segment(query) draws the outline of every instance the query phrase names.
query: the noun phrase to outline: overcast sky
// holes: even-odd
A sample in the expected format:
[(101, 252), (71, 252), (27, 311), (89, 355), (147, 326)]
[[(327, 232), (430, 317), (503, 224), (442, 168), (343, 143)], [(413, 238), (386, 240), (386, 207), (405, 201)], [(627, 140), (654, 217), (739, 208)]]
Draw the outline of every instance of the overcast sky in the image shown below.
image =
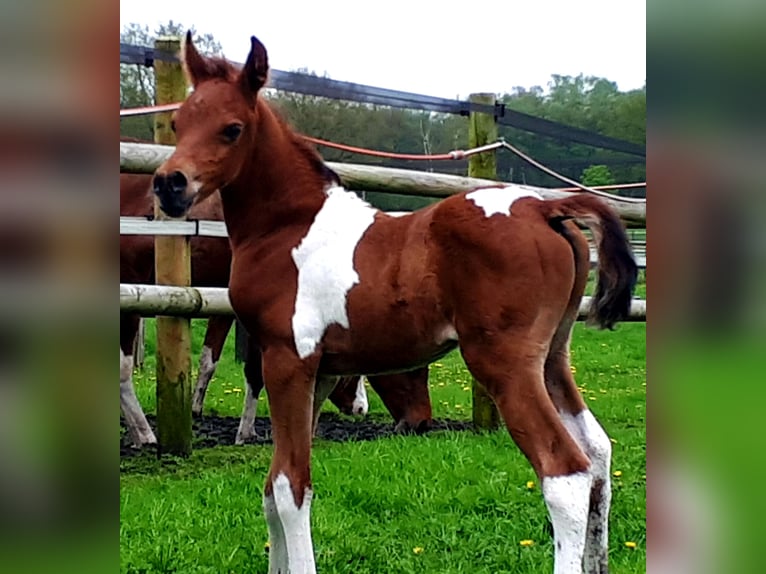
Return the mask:
[(147, 25), (152, 31), (161, 23), (171, 20), (212, 35), (221, 43), (226, 58), (243, 63), (253, 34), (267, 46), (271, 68), (289, 71), (304, 68), (334, 79), (448, 98), (464, 98), (473, 92), (510, 92), (515, 86), (530, 87), (536, 85), (546, 88), (552, 74), (600, 76), (616, 82), (621, 90), (640, 88), (645, 84), (646, 21), (644, 0), (491, 0), (475, 1), (387, 0), (375, 2), (330, 0), (233, 1), (215, 0), (120, 0), (121, 27), (132, 22)]

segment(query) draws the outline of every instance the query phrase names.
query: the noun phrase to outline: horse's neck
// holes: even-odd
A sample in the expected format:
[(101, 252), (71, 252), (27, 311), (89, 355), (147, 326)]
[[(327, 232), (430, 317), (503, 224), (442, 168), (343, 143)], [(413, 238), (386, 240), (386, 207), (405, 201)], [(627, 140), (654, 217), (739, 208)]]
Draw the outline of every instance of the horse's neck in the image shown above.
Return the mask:
[(297, 148), (292, 135), (282, 123), (277, 120), (270, 111), (260, 114), (261, 120), (257, 130), (259, 143), (255, 147), (249, 166), (243, 171), (234, 184), (222, 192), (224, 215), (227, 222), (228, 232), (234, 247), (252, 237), (263, 236), (289, 225), (310, 225), (326, 198), (324, 191), (327, 184), (307, 155)]

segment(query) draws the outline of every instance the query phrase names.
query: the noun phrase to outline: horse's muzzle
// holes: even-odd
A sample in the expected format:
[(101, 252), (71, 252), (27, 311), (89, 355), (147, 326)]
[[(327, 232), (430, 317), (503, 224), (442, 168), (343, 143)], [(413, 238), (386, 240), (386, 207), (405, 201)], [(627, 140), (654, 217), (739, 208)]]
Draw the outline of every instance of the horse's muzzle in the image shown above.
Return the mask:
[(160, 201), (160, 206), (162, 211), (171, 217), (181, 217), (187, 212), (193, 201), (193, 197), (187, 197), (188, 181), (185, 175), (179, 171), (175, 171), (169, 174), (156, 173), (153, 179), (153, 191)]

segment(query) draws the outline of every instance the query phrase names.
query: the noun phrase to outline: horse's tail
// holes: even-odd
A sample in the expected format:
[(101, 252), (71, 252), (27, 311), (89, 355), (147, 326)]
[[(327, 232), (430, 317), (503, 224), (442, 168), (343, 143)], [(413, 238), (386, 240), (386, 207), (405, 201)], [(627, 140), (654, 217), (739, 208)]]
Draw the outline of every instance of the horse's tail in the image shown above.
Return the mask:
[(553, 229), (561, 230), (563, 221), (573, 219), (589, 228), (593, 235), (597, 246), (598, 258), (598, 279), (596, 289), (588, 315), (588, 322), (603, 328), (612, 329), (615, 323), (629, 317), (632, 296), (637, 278), (638, 270), (625, 230), (618, 216), (611, 207), (594, 196), (585, 194), (578, 194), (564, 199), (542, 202), (544, 213)]

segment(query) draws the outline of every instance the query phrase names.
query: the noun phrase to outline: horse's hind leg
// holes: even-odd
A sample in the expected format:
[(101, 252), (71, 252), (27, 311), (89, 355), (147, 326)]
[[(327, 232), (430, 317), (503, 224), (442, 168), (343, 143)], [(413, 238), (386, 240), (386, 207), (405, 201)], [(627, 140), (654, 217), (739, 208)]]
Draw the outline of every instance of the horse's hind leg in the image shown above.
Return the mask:
[(589, 574), (606, 574), (608, 570), (608, 521), (611, 499), (610, 464), (611, 460), (611, 441), (604, 430), (584, 403), (576, 386), (571, 370), (569, 358), (569, 340), (574, 317), (561, 325), (553, 341), (545, 365), (545, 382), (550, 396), (560, 414), (563, 423), (575, 439), (591, 461), (590, 473), (593, 478), (590, 496), (584, 563), (584, 573)]
[(136, 315), (121, 314), (120, 319), (120, 406), (133, 446), (139, 447), (148, 444), (156, 444), (156, 437), (149, 424), (136, 396), (132, 378), (133, 366), (133, 346), (139, 323), (140, 317)]
[(513, 439), (531, 463), (541, 480), (543, 494), (553, 525), (555, 545), (555, 574), (578, 574), (582, 572), (591, 485), (590, 461), (565, 426), (546, 390), (543, 374), (543, 369), (547, 348), (546, 337), (535, 336), (531, 329), (521, 329), (517, 332), (497, 334), (489, 341), (480, 335), (473, 337), (461, 334), (461, 351), (468, 367), (475, 378), (486, 387), (496, 404)]
[(576, 320), (581, 297), (587, 283), (589, 264), (588, 242), (571, 226), (561, 231), (572, 246), (575, 257), (576, 274), (566, 311), (552, 338), (544, 370), (547, 390), (564, 424), (591, 461), (590, 471), (592, 478), (583, 570), (587, 574), (603, 574), (608, 572), (608, 520), (611, 498), (610, 467), (611, 457), (611, 442), (603, 429), (586, 406), (576, 386), (570, 365), (569, 352), (571, 333)]
[(261, 391), (264, 385), (262, 371), (261, 350), (255, 343), (252, 338), (248, 336), (247, 351), (244, 368), (245, 382), (245, 397), (239, 427), (235, 439), (235, 444), (240, 445), (244, 444), (255, 436), (255, 423), (258, 399)]
[(200, 355), (200, 361), (197, 381), (192, 401), (192, 413), (198, 416), (202, 413), (205, 395), (209, 384), (213, 376), (227, 336), (234, 318), (227, 316), (214, 316), (208, 320), (204, 342)]

